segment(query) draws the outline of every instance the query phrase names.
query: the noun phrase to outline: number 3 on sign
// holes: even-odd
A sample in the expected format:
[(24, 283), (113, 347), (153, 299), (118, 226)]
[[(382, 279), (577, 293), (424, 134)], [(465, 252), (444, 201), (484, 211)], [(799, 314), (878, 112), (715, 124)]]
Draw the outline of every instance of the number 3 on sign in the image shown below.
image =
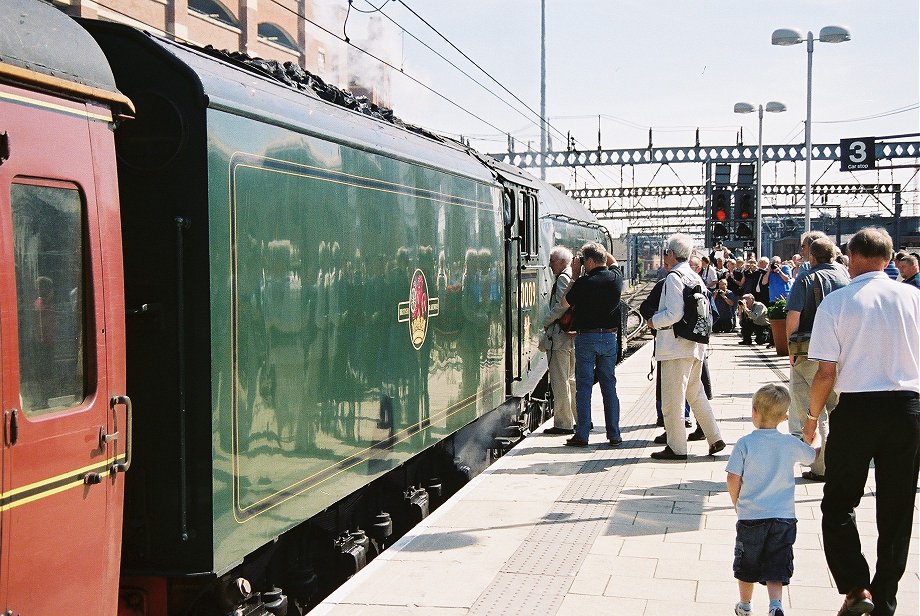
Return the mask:
[(875, 137), (869, 137), (867, 138), (842, 139), (840, 143), (840, 151), (841, 171), (849, 171), (874, 169), (876, 161), (875, 154)]

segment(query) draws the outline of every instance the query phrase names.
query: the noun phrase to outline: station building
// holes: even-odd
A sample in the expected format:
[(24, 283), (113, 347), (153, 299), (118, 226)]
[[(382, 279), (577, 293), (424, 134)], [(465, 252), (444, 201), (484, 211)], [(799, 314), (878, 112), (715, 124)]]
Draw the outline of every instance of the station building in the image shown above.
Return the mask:
[[(308, 0), (51, 0), (53, 4), (72, 16), (124, 23), (157, 34), (202, 46), (208, 45), (280, 62), (292, 61), (327, 82), (349, 91), (358, 96), (366, 96), (370, 102), (390, 108), (390, 76), (388, 67), (371, 60), (345, 43), (322, 31), (314, 22), (334, 32), (341, 31), (347, 13), (343, 3), (327, 3)], [(370, 17), (368, 26), (357, 32), (349, 32), (356, 45), (378, 55), (383, 28), (382, 17), (375, 15)]]

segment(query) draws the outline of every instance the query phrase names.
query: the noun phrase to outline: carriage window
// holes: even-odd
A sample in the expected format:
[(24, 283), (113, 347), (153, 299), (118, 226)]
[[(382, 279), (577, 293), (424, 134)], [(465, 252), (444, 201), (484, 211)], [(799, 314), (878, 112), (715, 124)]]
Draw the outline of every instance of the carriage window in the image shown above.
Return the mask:
[(85, 374), (87, 367), (86, 356), (84, 260), (84, 221), (83, 204), (79, 191), (73, 186), (52, 186), (15, 183), (11, 187), (11, 198), (14, 244), (14, 258), (16, 281), (21, 394), (23, 410), (26, 414), (71, 407), (81, 402), (87, 394)]
[(537, 207), (537, 201), (535, 195), (525, 193), (521, 195), (521, 212), (519, 232), (521, 238), (522, 252), (529, 256), (534, 257), (537, 255), (538, 247), (538, 235), (539, 225)]
[(530, 254), (536, 257), (539, 251), (539, 220), (538, 201), (536, 195), (530, 195), (531, 223), (532, 227), (531, 232), (531, 247)]

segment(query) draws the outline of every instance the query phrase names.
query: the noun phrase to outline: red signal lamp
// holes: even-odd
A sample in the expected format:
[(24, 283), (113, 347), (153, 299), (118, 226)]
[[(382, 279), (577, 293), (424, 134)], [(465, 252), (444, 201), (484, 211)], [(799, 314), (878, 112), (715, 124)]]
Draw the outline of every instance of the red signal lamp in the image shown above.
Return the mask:
[(718, 209), (715, 213), (715, 217), (717, 221), (724, 222), (727, 218), (727, 214), (725, 210), (723, 209)]

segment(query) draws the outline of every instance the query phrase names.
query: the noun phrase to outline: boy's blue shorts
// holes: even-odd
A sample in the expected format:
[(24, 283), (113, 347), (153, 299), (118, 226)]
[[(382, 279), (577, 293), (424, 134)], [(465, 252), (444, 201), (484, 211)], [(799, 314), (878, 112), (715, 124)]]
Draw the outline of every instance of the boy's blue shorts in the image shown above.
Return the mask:
[(771, 518), (754, 520), (739, 520), (736, 524), (736, 533), (735, 556), (733, 564), (734, 578), (751, 583), (757, 582), (762, 583), (779, 581), (787, 586), (793, 573), (793, 547), (796, 537), (796, 519)]

